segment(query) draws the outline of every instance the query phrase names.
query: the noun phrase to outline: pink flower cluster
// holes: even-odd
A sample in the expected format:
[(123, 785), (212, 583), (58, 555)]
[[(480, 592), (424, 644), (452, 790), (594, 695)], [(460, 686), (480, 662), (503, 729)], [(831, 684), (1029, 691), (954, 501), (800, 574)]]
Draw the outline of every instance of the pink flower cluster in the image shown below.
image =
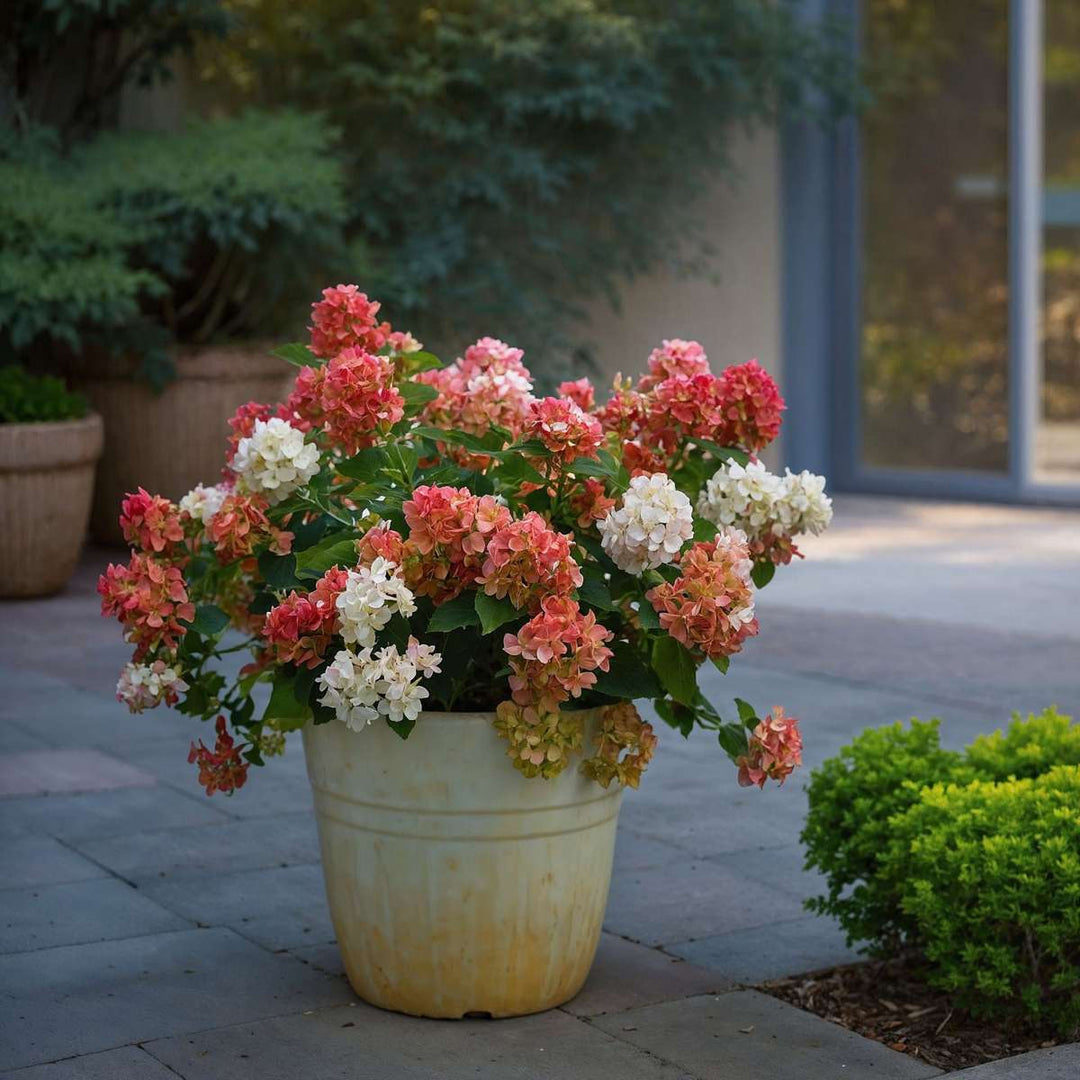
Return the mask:
[(688, 649), (696, 650), (710, 658), (732, 655), (740, 650), (745, 639), (758, 633), (758, 623), (753, 614), (753, 593), (749, 578), (750, 563), (745, 543), (729, 538), (722, 538), (713, 541), (697, 543), (683, 555), (680, 565), (680, 576), (674, 583), (666, 582), (645, 594), (659, 615), (661, 626)]
[(438, 604), (457, 596), (464, 588), (471, 586), (482, 572), (487, 541), (497, 530), (509, 524), (512, 519), (509, 509), (490, 495), (475, 496), (468, 489), (434, 485), (417, 487), (402, 508), (411, 532), (404, 546), (402, 565), (406, 583), (415, 594), (430, 596)]
[(803, 742), (796, 718), (785, 715), (781, 706), (775, 706), (771, 716), (759, 722), (749, 738), (747, 754), (737, 757), (738, 781), (741, 786), (757, 785), (762, 789), (767, 779), (775, 779), (780, 785), (802, 761)]
[(595, 458), (604, 438), (601, 423), (583, 410), (578, 404), (567, 398), (548, 397), (532, 403), (524, 432), (532, 438), (538, 439), (553, 456), (554, 461), (564, 467), (580, 457)]
[(646, 392), (667, 379), (674, 377), (692, 378), (698, 375), (710, 373), (710, 366), (704, 349), (698, 342), (679, 339), (663, 340), (661, 347), (653, 350), (648, 358), (649, 372), (639, 380), (639, 390)]
[(374, 443), (380, 433), (384, 433), (404, 416), (404, 398), (394, 386), (394, 363), (390, 357), (374, 355), (359, 348), (349, 346), (322, 367), (301, 369), (287, 404), (287, 411), (300, 419), (302, 428), (321, 428), (331, 443), (350, 455)]
[(544, 518), (536, 512), (529, 512), (523, 518), (508, 523), (494, 532), (488, 541), (481, 575), (477, 581), (487, 595), (502, 599), (508, 596), (515, 607), (537, 610), (544, 595), (567, 594), (582, 585), (583, 579), (578, 564), (570, 553), (572, 536), (559, 533), (549, 527)]
[(786, 407), (777, 385), (755, 359), (745, 364), (727, 368), (720, 377), (723, 406), (723, 418), (726, 434), (725, 444), (738, 446), (756, 454), (775, 439), (781, 427), (781, 413)]
[(348, 571), (335, 566), (328, 570), (309, 594), (301, 594), (293, 591), (280, 603), (267, 613), (262, 631), (276, 662), (315, 668), (322, 662), (337, 628), (336, 600), (347, 584)]
[(607, 671), (613, 652), (604, 644), (615, 636), (597, 621), (594, 612), (582, 612), (577, 602), (568, 596), (550, 595), (541, 600), (540, 611), (515, 634), (505, 634), (503, 647), (510, 660), (512, 672), (509, 681), (514, 702), (520, 706), (534, 708), (541, 713), (556, 712), (561, 704), (597, 683), (596, 670)]
[(315, 356), (329, 360), (348, 348), (356, 348), (374, 353), (382, 347), (392, 330), (388, 323), (378, 323), (376, 318), (381, 306), (379, 302), (371, 300), (354, 284), (323, 289), (322, 300), (313, 303), (310, 349)]
[(216, 743), (212, 751), (201, 742), (191, 744), (187, 762), (198, 765), (198, 780), (209, 796), (219, 791), (228, 795), (240, 789), (246, 781), (249, 764), (242, 759), (240, 747), (235, 745), (234, 739), (228, 733), (224, 716), (218, 716), (216, 723)]
[(178, 509), (171, 501), (160, 496), (153, 496), (140, 486), (136, 494), (128, 494), (122, 502), (119, 522), (124, 538), (132, 546), (150, 555), (170, 554), (175, 546), (182, 544), (185, 538)]
[[(515, 439), (522, 432), (533, 399), (531, 375), (522, 362), (523, 352), (497, 339), (484, 337), (468, 348), (463, 356), (444, 368), (426, 371), (415, 376), (415, 381), (431, 385), (440, 395), (427, 405), (423, 414), (424, 422), (445, 429), (454, 429), (482, 437), (493, 426), (504, 428)], [(489, 459), (455, 446), (448, 446), (443, 449), (454, 460), (467, 467), (485, 467)]]
[(591, 412), (595, 406), (595, 390), (588, 378), (584, 377), (575, 380), (562, 382), (558, 387), (558, 392), (561, 397), (569, 399), (579, 406), (584, 412)]
[(617, 504), (617, 500), (607, 495), (603, 483), (597, 478), (589, 477), (580, 482), (571, 492), (569, 498), (571, 508), (576, 516), (576, 523), (581, 529), (586, 529), (604, 518)]
[(357, 543), (358, 564), (369, 566), (378, 558), (384, 558), (389, 564), (400, 565), (404, 560), (404, 544), (402, 536), (385, 522), (381, 522), (368, 530)]
[(275, 528), (266, 515), (269, 505), (266, 499), (257, 494), (245, 495), (233, 493), (226, 497), (217, 513), (207, 522), (206, 533), (215, 550), (219, 562), (225, 565), (250, 558), (258, 547), (267, 544), (273, 553), (284, 555), (290, 551), (293, 533)]
[(102, 598), (101, 615), (118, 618), (125, 630), (126, 639), (135, 646), (134, 661), (139, 662), (150, 652), (160, 647), (173, 652), (188, 629), (180, 621), (191, 622), (195, 616), (195, 607), (189, 600), (183, 576), (180, 569), (140, 553), (133, 553), (127, 566), (110, 564), (98, 582), (97, 590)]

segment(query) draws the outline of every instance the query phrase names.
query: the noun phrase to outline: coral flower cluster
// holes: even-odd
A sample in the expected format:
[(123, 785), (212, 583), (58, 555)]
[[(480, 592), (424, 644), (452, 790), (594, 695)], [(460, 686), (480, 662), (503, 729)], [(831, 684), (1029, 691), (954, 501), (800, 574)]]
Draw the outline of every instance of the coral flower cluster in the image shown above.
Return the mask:
[(228, 733), (224, 716), (218, 716), (215, 727), (216, 737), (214, 750), (208, 749), (201, 740), (191, 743), (188, 759), (189, 763), (197, 765), (199, 782), (208, 796), (218, 792), (229, 794), (243, 787), (247, 779), (248, 763), (243, 760), (241, 747), (236, 744), (234, 738)]
[(750, 574), (752, 566), (744, 534), (733, 530), (712, 541), (696, 543), (682, 557), (679, 576), (673, 583), (666, 582), (650, 590), (646, 595), (658, 614), (662, 628), (686, 647), (711, 659), (731, 655), (740, 650), (746, 638), (758, 632)]
[(136, 494), (128, 495), (122, 502), (119, 522), (124, 538), (130, 545), (150, 554), (158, 554), (172, 549), (174, 545), (182, 544), (185, 538), (179, 515), (179, 508), (162, 496), (152, 496), (140, 486)]
[(189, 600), (185, 582), (180, 569), (141, 553), (134, 553), (127, 566), (110, 564), (99, 580), (98, 591), (102, 598), (102, 614), (118, 619), (124, 628), (126, 640), (135, 646), (134, 661), (138, 662), (155, 649), (175, 650), (188, 630), (181, 621), (189, 622), (194, 619), (195, 607)]
[(775, 706), (772, 715), (758, 723), (750, 735), (747, 752), (737, 759), (738, 781), (741, 786), (757, 786), (762, 789), (767, 779), (772, 779), (781, 784), (802, 761), (803, 742), (796, 718), (785, 715), (781, 706)]
[(325, 573), (313, 590), (303, 595), (294, 590), (267, 614), (261, 630), (277, 662), (315, 668), (322, 662), (338, 628), (337, 601), (348, 585), (349, 572), (335, 565)]
[(564, 468), (579, 458), (595, 458), (603, 439), (603, 430), (600, 422), (586, 412), (574, 401), (563, 398), (548, 397), (532, 403), (525, 427), (527, 435), (538, 440), (550, 454), (550, 460)]
[(353, 284), (323, 289), (322, 299), (312, 304), (311, 351), (317, 357), (330, 359), (350, 348), (357, 348), (377, 353), (388, 339), (392, 329), (388, 323), (378, 323), (377, 316), (382, 304), (370, 299)]
[(541, 515), (530, 511), (524, 518), (510, 522), (497, 530), (491, 537), (487, 545), (482, 575), (476, 581), (488, 595), (501, 599), (507, 596), (515, 607), (535, 610), (544, 596), (552, 594), (568, 594), (584, 582), (578, 564), (571, 555), (571, 537), (552, 530)]

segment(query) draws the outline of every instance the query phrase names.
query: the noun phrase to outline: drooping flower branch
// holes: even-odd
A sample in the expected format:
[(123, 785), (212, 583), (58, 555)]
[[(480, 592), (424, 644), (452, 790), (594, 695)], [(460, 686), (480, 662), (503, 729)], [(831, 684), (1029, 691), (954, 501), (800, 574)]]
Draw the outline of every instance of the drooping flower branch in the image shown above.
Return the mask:
[[(753, 594), (797, 553), (795, 537), (822, 532), (832, 515), (823, 479), (806, 473), (773, 476), (755, 456), (777, 435), (784, 403), (772, 378), (755, 361), (714, 372), (699, 342), (669, 339), (648, 356), (648, 371), (636, 382), (620, 377), (603, 404), (587, 378), (562, 383), (558, 396), (538, 398), (521, 350), (495, 338), (481, 338), (445, 367), (410, 335), (379, 319), (380, 305), (351, 284), (327, 289), (313, 306), (309, 342), (277, 350), (300, 369), (285, 403), (247, 403), (231, 418), (221, 481), (196, 487), (176, 504), (140, 488), (123, 502), (120, 525), (133, 550), (129, 564), (109, 567), (99, 582), (103, 613), (118, 618), (135, 653), (117, 686), (117, 697), (136, 713), (163, 704), (215, 724), (214, 744), (192, 743), (190, 758), (208, 792), (241, 789), (249, 768), (284, 750), (284, 733), (310, 723), (341, 722), (358, 734), (384, 721), (403, 738), (433, 710), (490, 710), (513, 765), (527, 777), (553, 778), (579, 758), (581, 771), (599, 783), (637, 786), (658, 742), (632, 701), (650, 699), (658, 716), (686, 735), (696, 726), (713, 731), (746, 784), (782, 781), (802, 758), (798, 723), (778, 709), (765, 719), (737, 701), (738, 719), (723, 720), (698, 686), (702, 672), (722, 670), (758, 628)], [(217, 660), (233, 650), (251, 654), (237, 679), (226, 680)], [(257, 717), (252, 690), (259, 682), (270, 684), (269, 704)]]

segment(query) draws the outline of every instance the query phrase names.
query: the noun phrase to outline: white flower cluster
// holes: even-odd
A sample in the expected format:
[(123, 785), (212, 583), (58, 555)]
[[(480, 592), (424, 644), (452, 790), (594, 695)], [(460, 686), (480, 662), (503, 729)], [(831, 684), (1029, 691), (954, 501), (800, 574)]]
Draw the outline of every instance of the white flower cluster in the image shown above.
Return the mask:
[(620, 505), (598, 523), (604, 549), (619, 568), (636, 575), (670, 562), (693, 533), (693, 516), (689, 500), (664, 473), (633, 477)]
[(319, 471), (319, 454), (315, 444), (305, 442), (304, 433), (284, 420), (276, 417), (266, 421), (257, 420), (252, 434), (239, 440), (231, 466), (247, 490), (262, 494), (272, 503), (281, 502), (295, 490), (308, 482)]
[(432, 646), (422, 644), (410, 636), (406, 652), (402, 655), (393, 644), (374, 652), (369, 646), (357, 653), (341, 649), (317, 681), (324, 693), (319, 702), (334, 709), (338, 718), (352, 730), (359, 732), (381, 715), (394, 722), (416, 719), (429, 692), (421, 684), (421, 680), (439, 672), (441, 657)]
[(760, 462), (753, 461), (744, 466), (730, 461), (720, 467), (701, 492), (696, 509), (699, 514), (720, 527), (735, 526), (745, 531), (752, 540), (771, 532), (776, 535), (794, 536), (808, 532), (820, 534), (833, 518), (831, 501), (824, 491), (825, 479), (806, 471), (796, 474), (787, 469), (783, 477), (770, 473)]
[(226, 485), (220, 484), (208, 487), (199, 484), (180, 500), (178, 505), (181, 512), (187, 512), (191, 518), (205, 524), (217, 513), (230, 490)]
[(164, 701), (171, 703), (177, 700), (179, 693), (186, 691), (189, 687), (182, 677), (180, 669), (167, 665), (163, 660), (158, 660), (149, 665), (129, 662), (122, 671), (116, 687), (116, 699), (126, 704), (132, 713), (140, 713), (146, 709), (156, 707)]
[(375, 634), (384, 627), (396, 612), (408, 618), (416, 611), (414, 595), (401, 578), (394, 576), (395, 564), (379, 556), (369, 567), (361, 566), (349, 572), (346, 586), (336, 599), (341, 635), (347, 644), (365, 648), (375, 645)]

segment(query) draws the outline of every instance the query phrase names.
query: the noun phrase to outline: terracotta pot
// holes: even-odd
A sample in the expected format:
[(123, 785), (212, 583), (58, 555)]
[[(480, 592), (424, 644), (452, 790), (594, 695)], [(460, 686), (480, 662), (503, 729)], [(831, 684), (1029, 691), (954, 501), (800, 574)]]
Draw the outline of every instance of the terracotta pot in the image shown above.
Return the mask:
[(21, 597), (43, 595), (61, 590), (74, 571), (85, 537), (94, 483), (94, 466), (100, 457), (103, 443), (102, 417), (92, 414), (82, 419), (59, 422), (0, 424), (0, 597)]
[[(503, 1018), (560, 1006), (579, 992), (594, 959), (607, 901), (621, 788), (604, 789), (571, 766), (553, 780), (527, 779), (514, 769), (492, 724), (493, 713), (422, 713), (407, 742), (380, 722), (357, 734), (336, 721), (304, 729), (304, 744), (315, 803), (329, 907), (347, 974), (358, 995), (377, 1006), (420, 1016), (454, 1019), (477, 1014)], [(597, 715), (585, 712), (587, 742)]]
[(275, 402), (283, 399), (295, 373), (285, 362), (269, 355), (262, 347), (245, 345), (180, 348), (176, 358), (178, 377), (159, 395), (135, 375), (135, 363), (119, 359), (96, 362), (93, 374), (79, 373), (70, 378), (74, 388), (84, 393), (105, 420), (105, 449), (99, 464), (91, 520), (91, 533), (102, 543), (123, 543), (118, 524), (120, 503), (126, 493), (140, 487), (176, 500), (198, 483), (216, 483), (220, 478), (229, 431), (227, 421), (239, 405), (248, 401)]

